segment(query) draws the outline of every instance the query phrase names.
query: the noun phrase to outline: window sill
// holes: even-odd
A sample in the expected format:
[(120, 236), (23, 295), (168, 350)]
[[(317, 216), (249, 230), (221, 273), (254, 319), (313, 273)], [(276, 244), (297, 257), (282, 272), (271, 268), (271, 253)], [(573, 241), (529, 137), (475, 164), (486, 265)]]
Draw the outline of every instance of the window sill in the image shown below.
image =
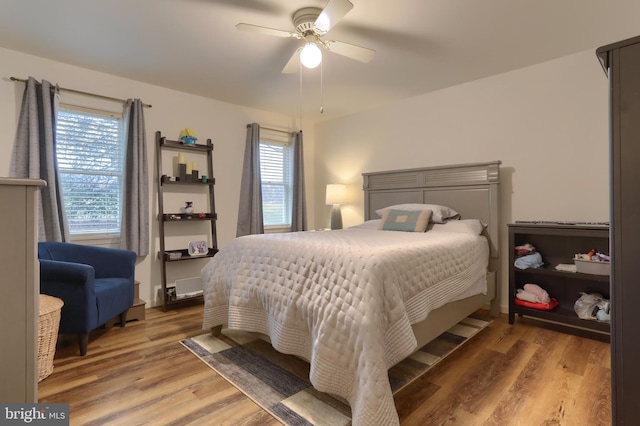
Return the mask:
[(289, 226), (269, 226), (264, 228), (264, 232), (265, 234), (276, 233), (284, 233), (291, 232), (291, 227)]
[(75, 235), (70, 235), (70, 242), (78, 244), (106, 247), (115, 248), (119, 247), (120, 238), (119, 234), (79, 234)]

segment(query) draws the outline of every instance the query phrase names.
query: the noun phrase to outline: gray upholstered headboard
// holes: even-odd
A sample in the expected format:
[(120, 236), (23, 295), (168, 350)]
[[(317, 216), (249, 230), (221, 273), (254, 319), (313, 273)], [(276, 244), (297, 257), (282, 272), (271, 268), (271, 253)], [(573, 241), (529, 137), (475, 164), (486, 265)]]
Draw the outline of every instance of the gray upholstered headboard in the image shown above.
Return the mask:
[(486, 233), (490, 241), (492, 262), (492, 271), (500, 267), (497, 263), (499, 256), (499, 188), (500, 178), (499, 167), (502, 161), (494, 161), (485, 163), (462, 164), (380, 172), (363, 173), (363, 179), (365, 220), (379, 218), (375, 210), (394, 204), (405, 203), (425, 203), (446, 205), (459, 212), (463, 218), (477, 218), (487, 225)]

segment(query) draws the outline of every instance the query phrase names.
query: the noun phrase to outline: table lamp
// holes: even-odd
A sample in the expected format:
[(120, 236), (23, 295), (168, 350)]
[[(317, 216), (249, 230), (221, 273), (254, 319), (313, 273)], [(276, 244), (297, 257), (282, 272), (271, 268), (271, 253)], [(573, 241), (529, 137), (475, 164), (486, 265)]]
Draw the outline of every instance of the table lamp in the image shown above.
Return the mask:
[(342, 219), (340, 203), (341, 204), (346, 202), (346, 185), (342, 184), (328, 184), (326, 188), (326, 204), (333, 206), (332, 210), (331, 219), (331, 229), (333, 230), (342, 229)]

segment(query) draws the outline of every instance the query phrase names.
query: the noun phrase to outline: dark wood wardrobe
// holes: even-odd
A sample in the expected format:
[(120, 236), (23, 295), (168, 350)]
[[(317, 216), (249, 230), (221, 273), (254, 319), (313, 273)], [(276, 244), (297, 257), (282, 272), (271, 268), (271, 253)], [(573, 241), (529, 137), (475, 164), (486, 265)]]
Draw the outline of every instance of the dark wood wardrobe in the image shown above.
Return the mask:
[(596, 53), (609, 80), (610, 98), (610, 207), (611, 215), (610, 238), (612, 261), (611, 292), (612, 410), (612, 425), (636, 425), (640, 416), (640, 276), (636, 267), (640, 262), (640, 168), (640, 36), (597, 48)]

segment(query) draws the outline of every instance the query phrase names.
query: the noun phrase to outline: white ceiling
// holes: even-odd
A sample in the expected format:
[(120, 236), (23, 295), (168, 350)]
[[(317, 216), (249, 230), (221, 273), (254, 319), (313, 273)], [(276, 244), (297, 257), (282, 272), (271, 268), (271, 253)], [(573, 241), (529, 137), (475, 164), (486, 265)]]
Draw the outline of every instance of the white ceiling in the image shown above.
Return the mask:
[[(325, 51), (323, 66), (323, 94), (321, 99), (320, 69), (304, 71), (302, 88), (304, 100), (302, 110), (305, 119), (316, 121), (337, 117), (402, 99), (579, 52), (640, 34), (640, 0), (352, 0), (354, 7), (325, 37), (374, 49), (377, 55), (368, 65)], [(300, 7), (324, 7), (328, 0), (0, 0), (0, 46), (74, 65), (236, 104), (298, 116), (301, 110), (299, 74), (282, 74), (281, 70), (301, 41), (266, 36), (238, 31), (234, 25), (241, 22), (292, 31), (291, 15)], [(319, 112), (321, 103), (325, 114)]]

